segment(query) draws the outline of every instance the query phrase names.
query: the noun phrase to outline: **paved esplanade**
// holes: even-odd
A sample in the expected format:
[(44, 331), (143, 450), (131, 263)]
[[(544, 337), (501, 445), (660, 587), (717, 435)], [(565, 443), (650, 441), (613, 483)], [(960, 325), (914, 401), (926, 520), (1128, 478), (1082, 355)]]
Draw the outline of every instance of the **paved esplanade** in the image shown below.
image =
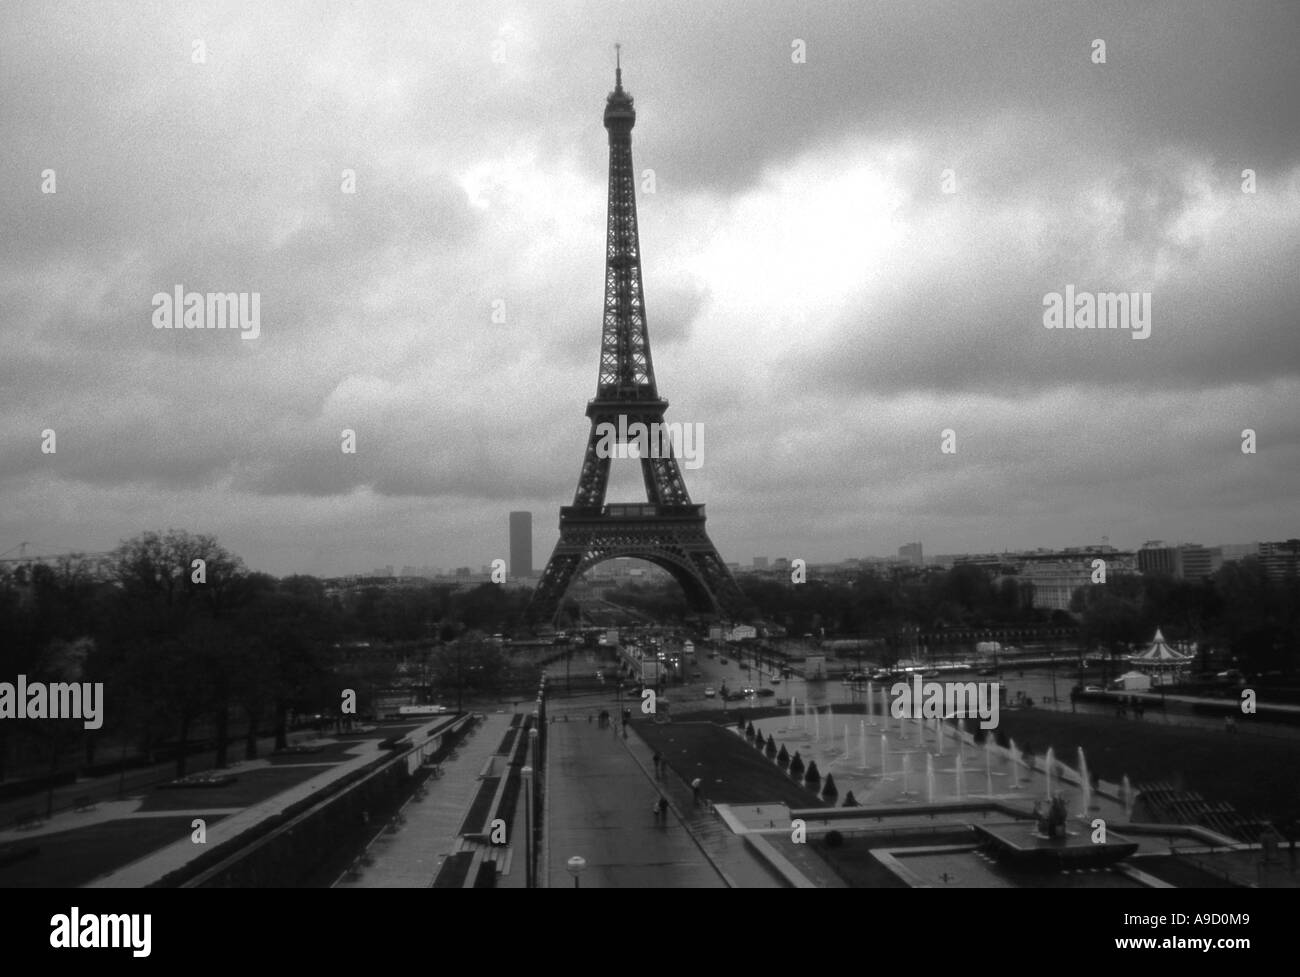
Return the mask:
[(510, 722), (511, 714), (489, 714), (475, 733), (456, 747), (457, 759), (446, 759), (442, 764), (443, 776), (426, 781), (427, 792), (424, 799), (407, 804), (402, 810), (406, 820), (398, 834), (380, 834), (368, 850), (375, 860), (357, 880), (347, 883), (347, 888), (405, 888), (430, 886), (444, 857), (456, 846), (459, 829), (479, 787), (481, 772), (488, 758), (495, 753)]
[(665, 826), (656, 823), (651, 808), (660, 792), (615, 732), (588, 722), (556, 722), (549, 726), (548, 886), (555, 888), (574, 886), (565, 864), (576, 854), (587, 861), (580, 878), (581, 887), (624, 887), (723, 888), (726, 884), (672, 811)]

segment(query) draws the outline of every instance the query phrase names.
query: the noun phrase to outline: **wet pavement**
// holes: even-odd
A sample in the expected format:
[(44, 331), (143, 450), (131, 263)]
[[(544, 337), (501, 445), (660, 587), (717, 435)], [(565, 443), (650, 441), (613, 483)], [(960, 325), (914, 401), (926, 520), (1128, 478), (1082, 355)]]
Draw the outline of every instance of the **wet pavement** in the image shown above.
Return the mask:
[(495, 753), (512, 718), (510, 714), (488, 714), (473, 733), (456, 747), (456, 757), (443, 760), (441, 777), (426, 780), (423, 796), (414, 798), (402, 808), (403, 820), (378, 834), (366, 849), (373, 862), (356, 877), (336, 883), (336, 887), (357, 888), (417, 888), (431, 885), (444, 858), (456, 848), (459, 829), (478, 789), (481, 772), (488, 758)]
[(573, 887), (573, 880), (565, 865), (573, 855), (587, 860), (579, 885), (590, 888), (723, 888), (728, 883), (697, 844), (675, 810), (670, 810), (666, 825), (657, 823), (651, 808), (659, 796), (658, 788), (615, 729), (583, 721), (554, 723), (549, 727), (548, 762), (547, 862), (544, 875), (549, 887)]

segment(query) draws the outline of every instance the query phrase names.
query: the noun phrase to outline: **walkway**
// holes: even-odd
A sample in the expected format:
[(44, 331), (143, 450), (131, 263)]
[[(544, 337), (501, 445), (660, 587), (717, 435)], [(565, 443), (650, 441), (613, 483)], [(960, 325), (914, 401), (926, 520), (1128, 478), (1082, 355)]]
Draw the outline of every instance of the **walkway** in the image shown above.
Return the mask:
[(679, 799), (669, 796), (675, 807), (667, 825), (656, 824), (651, 808), (658, 794), (653, 778), (638, 762), (629, 746), (641, 742), (630, 737), (626, 744), (617, 733), (586, 722), (556, 722), (548, 728), (548, 783), (547, 842), (548, 860), (543, 873), (549, 887), (571, 887), (573, 883), (565, 865), (570, 857), (579, 855), (587, 861), (579, 885), (598, 888), (721, 888), (728, 884), (691, 837), (677, 812), (683, 810)]
[[(692, 789), (677, 774), (669, 770), (660, 780), (660, 786), (667, 794), (679, 818), (683, 820), (694, 839), (733, 888), (780, 888), (784, 884), (772, 874), (739, 836), (732, 832), (721, 819), (711, 811), (695, 807)], [(632, 730), (627, 741), (629, 751), (647, 777), (653, 778), (653, 750)]]
[(427, 791), (423, 800), (412, 799), (402, 810), (405, 821), (396, 833), (381, 832), (366, 850), (374, 860), (357, 879), (335, 885), (341, 888), (421, 888), (430, 886), (444, 857), (455, 848), (460, 826), (476, 794), (482, 770), (489, 756), (495, 753), (510, 723), (511, 714), (489, 714), (471, 736), (457, 746), (457, 758), (444, 761), (442, 777), (425, 781)]

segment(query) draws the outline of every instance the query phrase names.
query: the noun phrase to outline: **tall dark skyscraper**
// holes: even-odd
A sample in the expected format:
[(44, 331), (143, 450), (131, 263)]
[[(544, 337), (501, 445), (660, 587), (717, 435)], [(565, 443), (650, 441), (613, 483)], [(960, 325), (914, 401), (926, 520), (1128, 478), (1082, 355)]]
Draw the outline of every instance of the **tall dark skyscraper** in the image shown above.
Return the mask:
[(532, 512), (517, 511), (510, 513), (509, 519), (510, 531), (510, 559), (509, 574), (515, 577), (525, 577), (533, 575)]

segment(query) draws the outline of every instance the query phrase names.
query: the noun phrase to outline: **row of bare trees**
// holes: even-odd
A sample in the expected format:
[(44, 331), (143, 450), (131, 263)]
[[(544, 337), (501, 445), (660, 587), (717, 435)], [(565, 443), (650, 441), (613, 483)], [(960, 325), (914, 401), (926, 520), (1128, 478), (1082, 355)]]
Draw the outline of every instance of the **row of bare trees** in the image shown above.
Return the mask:
[[(0, 778), (52, 773), (72, 762), (88, 767), (140, 752), (147, 757), (163, 745), (176, 752), (177, 775), (184, 775), (190, 745), (199, 733), (214, 744), (218, 766), (226, 764), (241, 737), (243, 757), (255, 757), (260, 739), (273, 734), (276, 747), (285, 747), (291, 714), (339, 713), (341, 689), (363, 683), (377, 687), (393, 676), (389, 663), (345, 661), (339, 649), (353, 639), (420, 642), (428, 678), (450, 692), (477, 693), (501, 683), (510, 670), (502, 657), (466, 621), (489, 627), (514, 615), (519, 598), (493, 587), (462, 593), (432, 586), (396, 592), (365, 589), (348, 601), (327, 594), (322, 580), (302, 575), (278, 579), (251, 570), (210, 535), (171, 530), (145, 533), (122, 542), (106, 559), (67, 558), (55, 564), (31, 563), (0, 569), (0, 682), (24, 673), (30, 681), (103, 682), (103, 727), (88, 732), (80, 719), (0, 724)], [(21, 769), (6, 771), (6, 760), (17, 761)]]

